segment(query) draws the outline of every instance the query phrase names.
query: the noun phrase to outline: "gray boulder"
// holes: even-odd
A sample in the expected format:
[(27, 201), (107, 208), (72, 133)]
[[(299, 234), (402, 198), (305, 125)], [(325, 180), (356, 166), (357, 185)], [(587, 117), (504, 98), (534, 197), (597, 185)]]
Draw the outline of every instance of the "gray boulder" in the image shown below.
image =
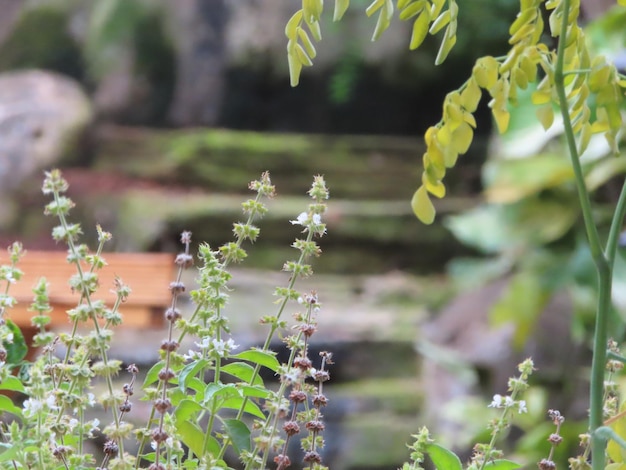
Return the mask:
[(78, 83), (66, 77), (45, 71), (30, 70), (12, 72), (0, 74), (0, 192), (5, 193), (16, 188), (27, 178), (37, 172), (56, 165), (73, 154), (80, 137), (84, 134), (92, 119), (92, 110), (90, 102)]

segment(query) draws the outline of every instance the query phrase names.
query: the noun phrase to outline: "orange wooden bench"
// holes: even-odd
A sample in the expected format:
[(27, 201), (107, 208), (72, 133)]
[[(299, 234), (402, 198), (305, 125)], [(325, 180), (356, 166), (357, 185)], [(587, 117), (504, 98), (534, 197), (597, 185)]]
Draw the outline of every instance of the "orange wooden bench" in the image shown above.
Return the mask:
[[(119, 310), (123, 317), (123, 325), (136, 329), (161, 327), (164, 323), (164, 310), (172, 302), (168, 284), (174, 279), (174, 257), (169, 254), (106, 253), (102, 254), (108, 265), (98, 271), (100, 287), (93, 298), (105, 300), (107, 306), (112, 307), (116, 298), (114, 291), (114, 279), (118, 277), (133, 290), (127, 300), (121, 305)], [(52, 308), (50, 328), (54, 329), (62, 326), (67, 328), (70, 324), (65, 311), (76, 306), (80, 295), (72, 291), (68, 283), (69, 278), (76, 273), (76, 266), (66, 262), (66, 252), (40, 251), (28, 250), (17, 266), (25, 273), (21, 280), (10, 287), (10, 295), (16, 298), (18, 302), (16, 306), (7, 310), (7, 314), (22, 330), (28, 336), (35, 332), (31, 324), (31, 319), (34, 314), (29, 309), (34, 297), (32, 290), (42, 276), (49, 282), (49, 300)]]

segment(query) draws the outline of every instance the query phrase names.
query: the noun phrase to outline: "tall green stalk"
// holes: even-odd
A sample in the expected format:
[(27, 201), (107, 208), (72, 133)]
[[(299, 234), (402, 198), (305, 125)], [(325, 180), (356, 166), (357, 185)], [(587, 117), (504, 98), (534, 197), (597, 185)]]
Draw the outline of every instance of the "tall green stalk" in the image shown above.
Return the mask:
[(618, 238), (624, 216), (626, 212), (626, 183), (622, 189), (613, 218), (605, 250), (603, 249), (593, 217), (590, 198), (587, 190), (576, 144), (565, 89), (564, 59), (567, 41), (568, 19), (570, 11), (570, 0), (563, 0), (563, 16), (557, 52), (557, 59), (554, 74), (555, 86), (559, 101), (560, 111), (563, 119), (565, 135), (574, 174), (588, 240), (598, 279), (598, 295), (593, 347), (593, 353), (590, 383), (590, 402), (589, 429), (592, 439), (592, 470), (604, 470), (606, 461), (605, 457), (606, 439), (597, 435), (596, 430), (603, 425), (603, 411), (604, 381), (607, 356), (607, 346), (608, 336), (607, 325), (610, 312), (613, 270)]

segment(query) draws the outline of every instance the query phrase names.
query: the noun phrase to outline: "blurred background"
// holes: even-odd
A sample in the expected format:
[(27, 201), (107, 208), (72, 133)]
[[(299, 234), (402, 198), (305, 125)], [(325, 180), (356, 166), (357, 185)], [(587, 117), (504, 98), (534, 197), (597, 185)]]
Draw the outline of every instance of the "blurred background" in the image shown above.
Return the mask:
[[(584, 425), (589, 326), (593, 320), (594, 274), (580, 223), (571, 171), (561, 141), (558, 121), (547, 134), (535, 121), (528, 90), (520, 90), (508, 136), (493, 136), (487, 100), (479, 107), (475, 143), (447, 178), (448, 196), (437, 203), (438, 218), (433, 226), (422, 226), (414, 217), (408, 203), (421, 178), (422, 132), (440, 119), (443, 96), (466, 80), (477, 57), (507, 52), (508, 27), (520, 6), (513, 0), (460, 0), (458, 43), (443, 66), (433, 66), (440, 38), (430, 36), (418, 51), (409, 52), (410, 25), (396, 21), (377, 43), (369, 42), (376, 21), (363, 13), (369, 1), (354, 0), (342, 22), (335, 25), (328, 5), (314, 68), (304, 70), (299, 87), (289, 87), (284, 26), (299, 2), (271, 0), (0, 0), (0, 240), (5, 246), (17, 238), (29, 249), (61, 249), (48, 236), (55, 221), (42, 217), (43, 197), (39, 188), (45, 168), (62, 167), (77, 206), (73, 213), (93, 247), (97, 222), (115, 235), (109, 250), (177, 252), (180, 231), (192, 230), (195, 241), (217, 246), (231, 239), (232, 222), (240, 219), (240, 204), (247, 196), (247, 183), (268, 169), (278, 192), (245, 264), (235, 270), (230, 314), (238, 343), (255, 344), (265, 333), (256, 323), (260, 316), (274, 311), (272, 289), (287, 282), (279, 268), (296, 253), (289, 246), (299, 231), (288, 223), (309, 204), (305, 194), (315, 174), (323, 174), (332, 194), (327, 221), (329, 234), (320, 241), (324, 255), (313, 263), (317, 275), (299, 288), (317, 290), (323, 306), (315, 348), (335, 351), (328, 420), (326, 461), (334, 469), (386, 469), (398, 467), (408, 456), (405, 444), (421, 424), (428, 424), (446, 443), (466, 452), (484, 429), (490, 395), (506, 392), (506, 379), (525, 355), (533, 354), (538, 371), (520, 427), (536, 430), (519, 440), (517, 428), (511, 434), (511, 448), (529, 461), (543, 457), (541, 447), (551, 428), (544, 415), (548, 408), (559, 408), (573, 425), (563, 455), (574, 449)], [(626, 68), (626, 14), (609, 0), (583, 2), (583, 15), (591, 48)], [(612, 157), (601, 135), (584, 156), (601, 223), (608, 220), (626, 164), (624, 156)], [(126, 332), (117, 347), (125, 361), (150, 363), (157, 357), (158, 331), (143, 334), (146, 354), (137, 358), (124, 342), (137, 342), (137, 333)], [(626, 268), (617, 263), (616, 318), (626, 309)], [(623, 338), (623, 328), (615, 321), (616, 337)]]

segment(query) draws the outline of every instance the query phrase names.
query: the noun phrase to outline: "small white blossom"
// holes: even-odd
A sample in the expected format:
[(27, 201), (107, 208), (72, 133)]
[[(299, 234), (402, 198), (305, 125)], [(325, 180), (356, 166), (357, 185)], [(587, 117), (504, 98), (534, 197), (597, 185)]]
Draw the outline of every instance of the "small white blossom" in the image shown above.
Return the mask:
[(495, 394), (492, 401), (488, 406), (488, 407), (499, 408), (502, 406), (503, 398), (500, 394)]
[(317, 225), (318, 225), (322, 223), (321, 216), (320, 214), (313, 214), (312, 219), (313, 223)]
[(185, 361), (197, 360), (202, 358), (202, 354), (200, 352), (192, 350), (189, 350), (187, 354), (183, 354), (183, 357)]
[(59, 408), (56, 404), (56, 397), (53, 395), (49, 395), (46, 399), (46, 403), (47, 407), (51, 410), (58, 410)]
[(88, 393), (87, 396), (87, 404), (92, 407), (96, 405), (95, 395), (92, 393)]
[(220, 357), (224, 357), (228, 353), (238, 347), (234, 342), (232, 338), (226, 340), (228, 341), (213, 339), (212, 341), (213, 349)]
[(36, 399), (30, 398), (23, 402), (24, 415), (28, 417), (33, 416), (39, 411), (43, 409), (43, 403)]
[(290, 223), (294, 225), (300, 225), (305, 226), (308, 220), (308, 214), (307, 212), (303, 212), (298, 215), (296, 220), (291, 220)]
[(207, 336), (207, 337), (202, 338), (201, 342), (200, 343), (196, 342), (193, 343), (198, 347), (202, 349), (205, 349), (209, 347), (211, 343), (211, 338)]
[(513, 400), (511, 396), (505, 396), (504, 401), (504, 407), (507, 408), (513, 407), (515, 405), (515, 401)]
[(528, 411), (527, 409), (525, 400), (520, 400), (518, 403), (518, 411), (521, 415), (523, 413), (527, 413)]
[(296, 382), (300, 379), (301, 375), (301, 370), (297, 368), (291, 368), (289, 371), (284, 374), (284, 380), (288, 382), (288, 383), (292, 383)]

